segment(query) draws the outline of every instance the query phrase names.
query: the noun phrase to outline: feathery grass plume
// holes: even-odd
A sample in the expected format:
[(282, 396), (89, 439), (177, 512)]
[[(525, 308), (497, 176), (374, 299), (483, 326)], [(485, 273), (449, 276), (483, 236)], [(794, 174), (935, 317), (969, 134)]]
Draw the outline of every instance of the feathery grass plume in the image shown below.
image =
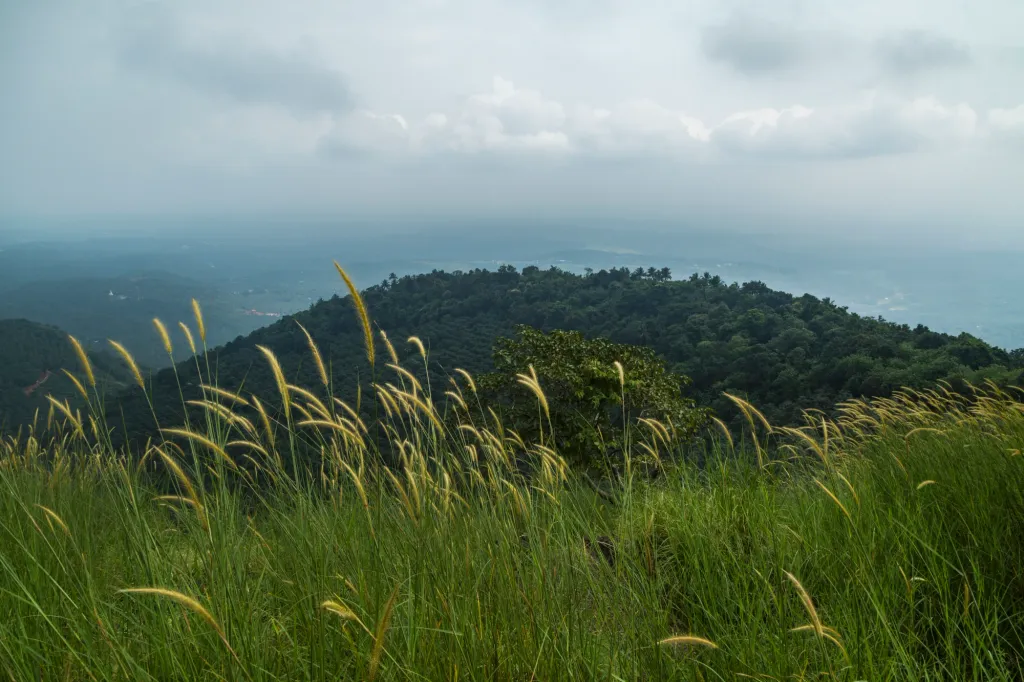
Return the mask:
[(334, 398), (334, 402), (348, 414), (351, 419), (359, 428), (364, 434), (368, 434), (368, 428), (358, 414), (357, 411), (345, 402), (337, 398)]
[(158, 318), (153, 318), (152, 322), (160, 338), (167, 355), (173, 357), (173, 346), (167, 329), (162, 321)]
[[(307, 420), (312, 420), (313, 418), (312, 413), (301, 404), (293, 403), (292, 407), (298, 412), (300, 416)], [(289, 435), (294, 435), (293, 433)]]
[(426, 350), (424, 345), (421, 339), (417, 336), (410, 336), (407, 340), (407, 342), (415, 346), (416, 346), (417, 350), (421, 357), (425, 360), (427, 356)]
[[(840, 649), (844, 656), (848, 658), (847, 652), (839, 634), (835, 629), (827, 626), (822, 626), (822, 630), (820, 637), (833, 643)], [(803, 625), (791, 629), (791, 632), (810, 632), (817, 634), (813, 625)]]
[(658, 644), (664, 646), (700, 646), (715, 649), (719, 647), (712, 641), (702, 637), (691, 635), (676, 635), (660, 640)]
[(138, 386), (144, 391), (145, 389), (145, 383), (139, 367), (133, 357), (123, 345), (115, 341), (108, 339), (108, 342), (122, 358), (128, 366)]
[(376, 394), (378, 396), (379, 402), (384, 408), (388, 419), (393, 419), (396, 413), (400, 413), (400, 409), (394, 399), (390, 394), (387, 388), (378, 384), (374, 384), (373, 387)]
[(932, 485), (937, 482), (933, 480), (925, 480), (916, 485), (916, 490), (920, 490), (927, 486)]
[(852, 524), (852, 517), (847, 509), (832, 491), (819, 480), (815, 477), (814, 481), (831, 499), (840, 509)]
[(264, 457), (268, 457), (270, 455), (264, 447), (252, 441), (244, 440), (236, 440), (226, 443), (226, 447), (243, 447), (248, 448), (257, 452)]
[(655, 435), (656, 439), (660, 441), (666, 447), (670, 445), (672, 439), (667, 427), (659, 420), (652, 418), (640, 417), (637, 421), (649, 427)]
[(64, 415), (68, 421), (70, 421), (75, 431), (84, 442), (86, 438), (81, 421), (74, 415), (66, 404), (58, 401), (50, 395), (47, 395), (46, 398), (51, 404), (54, 407)]
[(454, 371), (465, 379), (470, 388), (475, 395), (477, 392), (477, 388), (474, 380), (471, 374), (465, 370), (461, 368), (456, 368)]
[(794, 586), (811, 620), (811, 623), (814, 633), (820, 637), (823, 635), (824, 627), (810, 595), (798, 579), (791, 572), (785, 571), (783, 572)]
[(197, 433), (184, 429), (161, 429), (162, 433), (179, 436), (201, 444), (205, 446), (212, 451), (222, 459), (233, 469), (237, 469), (237, 465), (222, 447), (207, 437)]
[(383, 467), (383, 471), (388, 476), (399, 495), (408, 517), (417, 526), (419, 525), (418, 518), (412, 503), (404, 487), (389, 467)]
[[(97, 443), (101, 443), (100, 430), (99, 425), (95, 417), (90, 414), (89, 417), (89, 424), (95, 440)], [(81, 421), (81, 415), (80, 411), (76, 410), (76, 414), (78, 417), (80, 423)]]
[(249, 407), (251, 403), (241, 396), (225, 389), (216, 386), (205, 384), (200, 384), (201, 389), (205, 392), (209, 392), (239, 404)]
[(86, 391), (84, 387), (80, 381), (72, 373), (65, 369), (62, 369), (62, 372), (71, 380), (75, 387), (77, 391), (82, 397), (84, 399), (88, 400), (88, 396)]
[(397, 365), (400, 363), (395, 349), (389, 340), (387, 335), (383, 329), (379, 329), (380, 336), (384, 343), (389, 356), (392, 362), (392, 364)]
[(731, 449), (735, 449), (735, 446), (732, 435), (728, 428), (722, 420), (715, 416), (711, 416), (712, 421), (716, 424), (728, 442)]
[(273, 446), (274, 442), (274, 434), (269, 416), (258, 397), (254, 395), (251, 395), (251, 401), (260, 416), (260, 421), (264, 428), (265, 433), (264, 435), (267, 440), (267, 443)]
[(227, 649), (237, 660), (237, 656), (228, 641), (224, 631), (213, 616), (199, 601), (180, 592), (164, 588), (154, 587), (147, 587), (143, 588), (127, 588), (118, 591), (126, 594), (151, 595), (160, 596), (167, 598), (197, 614), (214, 629)]
[(162, 460), (178, 481), (191, 499), (195, 502), (197, 507), (201, 509), (202, 505), (199, 502), (197, 493), (190, 480), (178, 463), (160, 447), (153, 447), (151, 452), (155, 452)]
[(755, 450), (759, 467), (763, 468), (764, 464), (764, 451), (758, 437), (754, 421), (753, 414), (756, 413), (761, 421), (766, 427), (768, 433), (771, 433), (771, 428), (766, 419), (748, 401), (728, 393), (723, 393), (724, 396), (735, 404), (741, 411), (749, 425), (751, 434), (751, 438), (755, 445)]
[(299, 427), (317, 427), (330, 429), (338, 432), (347, 438), (357, 442), (361, 440), (360, 436), (345, 425), (341, 423), (332, 420), (316, 419), (306, 420), (295, 423)]
[(433, 407), (417, 396), (413, 394), (403, 392), (402, 394), (405, 399), (411, 402), (411, 404), (425, 415), (437, 428), (439, 432), (444, 433), (444, 427), (437, 415)]
[(345, 283), (353, 300), (363, 332), (365, 349), (368, 361), (372, 368), (375, 364), (375, 352), (374, 339), (368, 313), (364, 302), (359, 292), (348, 275), (338, 262), (333, 261), (337, 271)]
[(617, 371), (618, 376), (621, 390), (624, 390), (625, 386), (625, 374), (623, 365), (617, 360), (613, 363)]
[(197, 300), (193, 297), (191, 304), (198, 332), (201, 340), (204, 345), (206, 344), (206, 329), (204, 320), (200, 305)]
[(384, 608), (384, 611), (378, 624), (374, 636), (374, 644), (371, 651), (368, 673), (367, 678), (369, 682), (373, 682), (378, 672), (380, 662), (384, 649), (384, 639), (389, 626), (393, 609), (399, 593), (400, 584), (397, 583)]
[(290, 419), (291, 408), (292, 404), (289, 389), (279, 362), (273, 352), (268, 348), (258, 344), (256, 347), (264, 356), (269, 364), (279, 391), (286, 417)]
[[(51, 520), (60, 526), (67, 536), (71, 537), (70, 531), (67, 525), (59, 515), (51, 509), (45, 506), (38, 504), (34, 505), (45, 513), (49, 523)], [(51, 528), (52, 530), (52, 523)]]
[[(153, 498), (154, 501), (163, 502), (175, 502), (187, 505), (197, 509), (197, 503), (192, 498), (175, 495), (161, 495)], [(171, 505), (164, 505), (169, 507)]]
[(764, 416), (752, 403), (737, 396), (727, 393), (722, 393), (729, 399), (740, 407), (748, 417), (752, 414), (757, 417), (760, 422), (764, 427), (767, 433), (772, 433), (774, 429)]
[(297, 395), (306, 399), (310, 406), (319, 414), (325, 418), (330, 419), (331, 417), (330, 412), (325, 404), (314, 394), (309, 390), (293, 384), (287, 384), (287, 388), (290, 395)]
[(407, 369), (395, 364), (389, 363), (387, 367), (409, 381), (413, 388), (413, 394), (416, 394), (417, 392), (422, 390), (422, 385), (415, 375)]
[(91, 363), (84, 349), (78, 340), (73, 335), (67, 335), (73, 347), (75, 353), (86, 375), (87, 380), (90, 386), (96, 387), (96, 380)]
[(179, 322), (178, 324), (185, 336), (189, 347), (193, 355), (196, 355), (197, 353), (196, 347), (193, 336), (188, 326), (183, 322)]
[(349, 607), (338, 601), (330, 600), (326, 600), (319, 605), (322, 609), (334, 614), (347, 621), (353, 621), (357, 623), (366, 630), (369, 631), (356, 614)]
[(319, 349), (317, 345), (308, 331), (297, 319), (296, 323), (302, 331), (307, 339), (307, 343), (314, 360), (321, 381), (325, 388), (329, 388), (329, 379), (323, 359)]
[(852, 484), (844, 474), (840, 472), (836, 472), (837, 477), (844, 483), (850, 492), (854, 499), (854, 500), (858, 507), (860, 506), (860, 499), (858, 494)]
[[(798, 438), (808, 445), (823, 463), (829, 464), (827, 453), (818, 442), (803, 430), (791, 427), (782, 427), (781, 430), (784, 433)], [(802, 427), (805, 429), (810, 427)]]
[(448, 397), (458, 405), (463, 411), (468, 412), (468, 407), (461, 395), (453, 391), (446, 391), (445, 394)]
[(550, 420), (550, 410), (546, 396), (540, 386), (538, 378), (532, 365), (529, 366), (530, 375), (522, 374), (517, 374), (517, 382), (526, 387), (535, 395), (548, 419)]

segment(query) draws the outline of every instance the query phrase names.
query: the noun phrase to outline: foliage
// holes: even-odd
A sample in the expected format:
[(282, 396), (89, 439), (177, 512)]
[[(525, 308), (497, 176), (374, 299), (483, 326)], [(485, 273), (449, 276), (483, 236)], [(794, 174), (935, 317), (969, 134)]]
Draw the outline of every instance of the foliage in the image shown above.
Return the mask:
[[(574, 463), (603, 462), (611, 452), (621, 456), (627, 441), (627, 425), (633, 426), (639, 418), (655, 419), (667, 424), (678, 440), (685, 441), (693, 437), (706, 420), (706, 411), (696, 408), (693, 401), (682, 396), (681, 391), (690, 379), (667, 372), (663, 363), (651, 349), (609, 342), (605, 339), (587, 339), (578, 332), (555, 330), (547, 334), (524, 325), (517, 329), (517, 339), (498, 339), (494, 352), (494, 371), (476, 380), (488, 402), (503, 406), (509, 421), (516, 424), (524, 438), (549, 444)], [(527, 387), (534, 376), (545, 395), (544, 410), (539, 409), (537, 395)]]
[[(1023, 383), (1024, 356), (1000, 350), (968, 335), (954, 336), (858, 316), (826, 299), (776, 292), (761, 283), (727, 284), (711, 274), (669, 281), (663, 271), (640, 273), (617, 269), (580, 276), (559, 270), (503, 266), (497, 271), (439, 272), (396, 278), (364, 290), (363, 297), (376, 326), (393, 338), (402, 366), (423, 378), (421, 358), (403, 341), (416, 333), (428, 348), (430, 370), (444, 377), (460, 367), (477, 375), (492, 370), (492, 348), (497, 338), (512, 336), (520, 323), (545, 331), (560, 329), (653, 349), (671, 372), (692, 378), (689, 392), (699, 405), (710, 407), (731, 426), (740, 427), (745, 420), (724, 392), (751, 399), (772, 423), (797, 423), (805, 407), (831, 411), (837, 402), (853, 397), (887, 397), (900, 387), (927, 387), (940, 380), (981, 382), (988, 377), (1002, 384)], [(154, 375), (154, 402), (161, 421), (174, 422), (184, 419), (176, 397), (180, 381), (189, 399), (200, 399), (197, 367), (211, 365), (223, 386), (263, 392), (274, 390), (275, 382), (256, 346), (262, 345), (275, 351), (286, 373), (305, 385), (319, 385), (318, 371), (307, 355), (306, 340), (295, 322), (300, 322), (319, 344), (331, 373), (331, 383), (347, 400), (355, 401), (357, 384), (365, 397), (373, 395), (372, 374), (366, 367), (362, 327), (353, 312), (351, 298), (335, 297), (212, 351), (209, 355)], [(125, 424), (138, 443), (152, 435), (152, 416), (140, 391), (133, 391), (112, 405), (110, 423)]]

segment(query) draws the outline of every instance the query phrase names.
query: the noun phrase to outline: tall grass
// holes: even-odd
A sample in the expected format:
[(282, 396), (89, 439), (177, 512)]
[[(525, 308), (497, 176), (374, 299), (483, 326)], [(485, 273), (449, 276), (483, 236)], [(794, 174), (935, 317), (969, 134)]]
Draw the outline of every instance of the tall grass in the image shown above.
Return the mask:
[[(804, 426), (774, 427), (738, 396), (750, 428), (742, 441), (716, 429), (693, 454), (662, 424), (645, 419), (625, 456), (636, 463), (603, 489), (576, 474), (544, 443), (527, 443), (477, 399), (471, 376), (456, 374), (442, 400), (396, 362), (376, 376), (377, 422), (332, 396), (325, 371), (317, 388), (291, 385), (267, 348), (278, 394), (246, 396), (207, 377), (204, 424), (173, 425), (142, 453), (114, 452), (99, 420), (55, 405), (46, 431), (0, 440), (0, 670), (11, 680), (648, 679), (1012, 680), (1024, 675), (1024, 456), (1024, 403), (990, 385), (965, 398), (946, 389), (842, 405), (838, 420), (810, 413)], [(531, 374), (521, 377), (545, 410), (543, 383)], [(314, 339), (306, 334), (313, 362), (324, 365)]]

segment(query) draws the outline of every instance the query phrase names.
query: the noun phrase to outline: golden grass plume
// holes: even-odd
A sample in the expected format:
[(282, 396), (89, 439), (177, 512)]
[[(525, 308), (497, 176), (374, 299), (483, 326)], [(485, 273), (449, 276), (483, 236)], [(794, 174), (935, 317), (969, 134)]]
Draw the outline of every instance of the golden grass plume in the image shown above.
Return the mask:
[(75, 353), (86, 376), (88, 382), (90, 386), (95, 387), (96, 383), (95, 375), (90, 361), (81, 343), (74, 336), (70, 335), (68, 337), (73, 347)]
[(173, 356), (173, 346), (167, 329), (163, 322), (158, 318), (153, 318), (152, 322), (161, 340), (163, 346), (168, 355), (169, 356)]
[(195, 320), (200, 338), (204, 345), (206, 344), (206, 328), (201, 308), (199, 302), (193, 297), (191, 304)]
[(342, 267), (335, 260), (334, 264), (337, 271), (345, 283), (353, 300), (363, 332), (365, 349), (368, 361), (372, 367), (375, 363), (375, 352), (374, 339), (368, 313), (364, 302), (358, 290), (351, 279)]
[(676, 635), (660, 640), (658, 644), (664, 646), (699, 646), (714, 649), (718, 648), (717, 644), (707, 638), (691, 635)]
[(131, 354), (121, 343), (108, 339), (108, 342), (122, 358), (128, 366), (137, 385), (143, 390), (145, 390), (145, 382), (139, 367)]

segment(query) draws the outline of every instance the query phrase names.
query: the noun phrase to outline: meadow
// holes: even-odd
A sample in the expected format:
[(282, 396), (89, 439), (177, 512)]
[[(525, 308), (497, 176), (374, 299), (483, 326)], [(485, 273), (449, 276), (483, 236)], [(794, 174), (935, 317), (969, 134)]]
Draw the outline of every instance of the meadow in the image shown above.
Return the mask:
[[(293, 386), (268, 348), (260, 351), (275, 377), (277, 392), (259, 396), (216, 383), (216, 369), (204, 365), (203, 419), (168, 425), (139, 453), (115, 449), (87, 355), (74, 375), (87, 411), (56, 400), (33, 426), (0, 439), (0, 670), (10, 680), (787, 680), (1018, 680), (1024, 673), (1024, 405), (1018, 396), (988, 383), (963, 396), (943, 385), (842, 405), (835, 419), (808, 410), (802, 425), (772, 425), (749, 402), (731, 397), (746, 419), (742, 434), (714, 427), (695, 442), (677, 439), (670, 424), (645, 419), (632, 428), (621, 466), (601, 481), (570, 468), (546, 440), (526, 442), (477, 396), (469, 373), (425, 382), (401, 367), (395, 346), (374, 329), (352, 286), (376, 391), (351, 405), (336, 399), (327, 360), (307, 336), (319, 385)], [(539, 415), (548, 409), (542, 382), (527, 372), (518, 379), (536, 398)], [(197, 304), (193, 324), (182, 327), (194, 347), (205, 344), (205, 323)], [(126, 349), (115, 346), (144, 392), (149, 386)], [(414, 337), (401, 345), (428, 362), (425, 347)], [(157, 322), (169, 354), (171, 339)]]

